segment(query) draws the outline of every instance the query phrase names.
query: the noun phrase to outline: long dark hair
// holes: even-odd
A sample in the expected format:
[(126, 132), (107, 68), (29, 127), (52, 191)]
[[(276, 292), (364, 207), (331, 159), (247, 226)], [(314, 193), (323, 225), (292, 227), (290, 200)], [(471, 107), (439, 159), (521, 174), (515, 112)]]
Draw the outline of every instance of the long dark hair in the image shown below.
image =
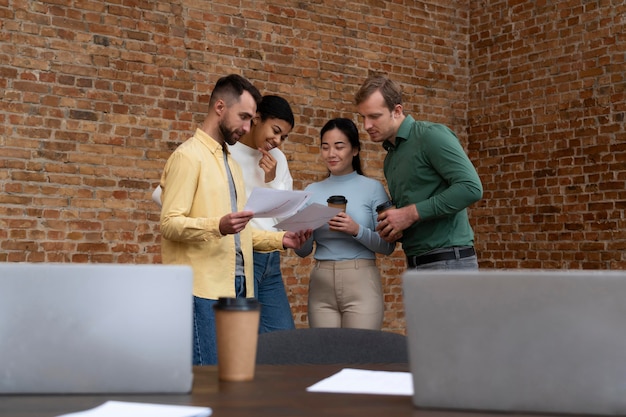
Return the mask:
[(334, 129), (339, 129), (348, 139), (352, 147), (357, 149), (359, 152), (352, 160), (352, 168), (360, 175), (364, 175), (361, 167), (360, 154), (361, 147), (357, 125), (355, 125), (353, 121), (347, 118), (336, 118), (328, 121), (321, 130), (320, 137), (321, 139), (327, 131)]

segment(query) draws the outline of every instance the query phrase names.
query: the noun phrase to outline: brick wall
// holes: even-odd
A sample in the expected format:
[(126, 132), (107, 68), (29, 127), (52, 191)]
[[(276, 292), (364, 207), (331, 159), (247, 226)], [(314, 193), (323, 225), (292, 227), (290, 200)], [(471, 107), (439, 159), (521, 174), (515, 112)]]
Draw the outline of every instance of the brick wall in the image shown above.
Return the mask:
[[(485, 186), (485, 199), (471, 210), (482, 267), (617, 268), (625, 266), (624, 212), (626, 168), (624, 128), (624, 5), (620, 2), (601, 1), (541, 2), (394, 2), (378, 0), (334, 2), (257, 1), (193, 0), (163, 2), (154, 0), (64, 1), (0, 0), (0, 261), (159, 263), (160, 259), (159, 210), (149, 198), (168, 156), (203, 120), (212, 85), (219, 76), (236, 71), (252, 80), (262, 92), (284, 95), (293, 105), (297, 125), (284, 147), (298, 189), (326, 175), (318, 157), (319, 129), (329, 118), (341, 116), (354, 118), (353, 94), (369, 72), (385, 72), (405, 86), (406, 110), (417, 118), (443, 122), (456, 131), (475, 162)], [(405, 263), (399, 249), (393, 256), (379, 259), (384, 281), (386, 307), (385, 329), (404, 331), (399, 278)], [(283, 259), (283, 271), (297, 324), (306, 326), (306, 297), (311, 258), (301, 259), (288, 252)], [(382, 181), (383, 151), (363, 136), (365, 173)]]
[(562, 2), (482, 1), (471, 3), (470, 67), (471, 75), (468, 121), (470, 148), (485, 186), (484, 200), (472, 211), (482, 267), (521, 268), (626, 269), (626, 136), (624, 120), (626, 109), (626, 4), (621, 1), (570, 1)]

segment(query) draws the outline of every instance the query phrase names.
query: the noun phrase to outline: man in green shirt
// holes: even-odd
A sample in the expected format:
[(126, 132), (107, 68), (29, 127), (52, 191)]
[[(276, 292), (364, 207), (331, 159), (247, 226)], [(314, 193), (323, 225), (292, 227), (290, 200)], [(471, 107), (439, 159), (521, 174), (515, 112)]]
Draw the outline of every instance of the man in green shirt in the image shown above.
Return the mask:
[(381, 143), (387, 152), (384, 162), (384, 172), (392, 199), (398, 208), (385, 211), (379, 215), (377, 230), (386, 241), (401, 241), (409, 268), (428, 269), (478, 269), (477, 257), (473, 245), (474, 235), (468, 219), (467, 207), (482, 198), (482, 185), (477, 173), (455, 134), (444, 125), (416, 120), (403, 113), (401, 89), (391, 80), (383, 76), (371, 76), (364, 82), (355, 97), (358, 112), (363, 119), (364, 127), (373, 142)]

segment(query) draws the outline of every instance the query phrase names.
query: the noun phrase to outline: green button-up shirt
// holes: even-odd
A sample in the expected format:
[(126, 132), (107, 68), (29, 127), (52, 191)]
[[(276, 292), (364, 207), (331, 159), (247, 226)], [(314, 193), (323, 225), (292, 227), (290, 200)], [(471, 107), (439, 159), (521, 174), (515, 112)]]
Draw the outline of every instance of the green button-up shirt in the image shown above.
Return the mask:
[(384, 162), (384, 171), (391, 196), (398, 208), (415, 204), (421, 219), (403, 232), (402, 247), (407, 256), (416, 256), (438, 248), (473, 245), (474, 234), (470, 225), (466, 208), (482, 198), (482, 185), (477, 173), (456, 136), (450, 129), (443, 125), (429, 122), (416, 121), (409, 114), (400, 126), (394, 145), (387, 141), (383, 145), (388, 152)]

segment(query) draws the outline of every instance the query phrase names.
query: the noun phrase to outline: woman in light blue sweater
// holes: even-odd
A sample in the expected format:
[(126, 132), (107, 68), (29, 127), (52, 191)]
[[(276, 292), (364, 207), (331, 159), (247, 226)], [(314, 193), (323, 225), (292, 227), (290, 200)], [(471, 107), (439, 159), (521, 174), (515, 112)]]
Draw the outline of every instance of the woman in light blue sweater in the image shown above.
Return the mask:
[(329, 224), (316, 229), (311, 237), (296, 253), (303, 258), (313, 252), (314, 241), (316, 263), (310, 277), (308, 304), (308, 318), (310, 327), (343, 327), (377, 329), (382, 327), (384, 308), (380, 273), (375, 262), (377, 253), (388, 255), (394, 251), (395, 244), (383, 241), (375, 230), (377, 216), (376, 207), (389, 199), (381, 182), (364, 176), (359, 156), (360, 148), (358, 129), (350, 119), (339, 118), (328, 121), (321, 131), (321, 155), (330, 173), (328, 179), (308, 185), (305, 190), (313, 193), (309, 203), (325, 204), (330, 196), (343, 195), (348, 200), (346, 210), (330, 220)]

